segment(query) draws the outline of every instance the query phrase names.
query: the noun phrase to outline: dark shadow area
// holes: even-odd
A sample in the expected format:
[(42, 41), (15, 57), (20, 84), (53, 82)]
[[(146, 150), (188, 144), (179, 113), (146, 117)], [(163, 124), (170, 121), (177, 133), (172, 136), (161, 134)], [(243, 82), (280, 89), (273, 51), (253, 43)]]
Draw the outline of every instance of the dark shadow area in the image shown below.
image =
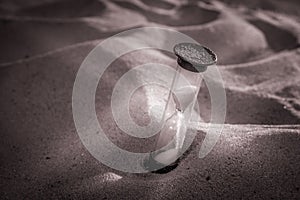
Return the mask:
[(227, 100), (227, 108), (226, 123), (235, 124), (267, 124), (271, 125), (282, 124), (299, 124), (300, 120), (297, 116), (293, 115), (288, 109), (285, 109), (284, 105), (273, 99), (258, 96), (253, 94), (249, 94), (240, 92), (226, 90)]
[(146, 0), (140, 0), (145, 4), (149, 6), (154, 7), (155, 7), (163, 9), (173, 9), (175, 6), (173, 4), (166, 1), (160, 0), (150, 0), (152, 1)]
[(278, 0), (252, 0), (248, 1), (232, 0), (220, 0), (223, 2), (231, 6), (237, 7), (243, 5), (241, 6), (245, 6), (251, 9), (260, 9), (270, 11), (275, 11), (277, 12), (291, 14), (300, 16), (299, 5), (299, 1), (297, 0), (284, 0), (286, 1)]
[(277, 92), (275, 93), (278, 95), (285, 98), (300, 98), (300, 87), (296, 85), (291, 85), (284, 87), (284, 88)]
[(67, 18), (82, 17), (97, 16), (101, 16), (105, 10), (106, 6), (103, 2), (95, 0), (75, 0), (77, 1), (69, 0), (65, 0), (63, 1), (58, 1), (27, 8), (19, 11), (19, 12), (15, 13), (20, 16), (33, 16), (37, 17), (56, 18)]
[(280, 51), (288, 49), (289, 50), (294, 49), (299, 47), (298, 41), (296, 36), (289, 32), (285, 30), (279, 28), (269, 23), (259, 20), (249, 20), (249, 22), (255, 26), (263, 32), (266, 37), (268, 43), (270, 48), (277, 52)]
[(177, 159), (174, 163), (170, 163), (172, 164), (166, 166), (160, 163), (159, 163), (153, 159), (150, 155), (150, 158), (144, 161), (143, 165), (145, 168), (146, 169), (150, 171), (153, 169), (161, 168), (150, 173), (159, 174), (165, 174), (170, 172), (175, 169), (178, 165), (180, 161)]
[(150, 22), (153, 22), (165, 25), (172, 26), (183, 26), (198, 25), (207, 23), (213, 21), (217, 19), (219, 15), (219, 12), (212, 10), (205, 9), (197, 6), (198, 5), (186, 5), (182, 6), (175, 10), (177, 14), (173, 15), (165, 15), (146, 10), (145, 10), (134, 4), (130, 2), (120, 1), (115, 1), (114, 3), (121, 7), (138, 12), (145, 16)]
[(69, 23), (57, 22), (48, 22), (26, 21), (3, 20), (3, 18), (0, 22), (0, 41), (2, 45), (0, 47), (1, 54), (0, 57), (0, 62), (7, 62), (20, 59), (28, 58), (35, 55), (43, 53), (60, 48), (91, 40), (99, 39), (108, 37), (116, 33), (114, 32), (102, 32), (94, 28), (89, 26), (83, 22), (73, 22)]
[[(236, 91), (226, 90), (227, 102), (227, 111), (225, 123), (236, 124), (267, 124), (271, 125), (290, 124), (300, 124), (300, 119), (287, 109), (285, 109), (284, 105), (274, 99), (259, 96)], [(199, 94), (198, 99), (200, 106), (200, 114), (204, 121), (206, 122), (210, 121), (211, 109), (210, 101), (210, 97), (207, 89), (204, 88)]]

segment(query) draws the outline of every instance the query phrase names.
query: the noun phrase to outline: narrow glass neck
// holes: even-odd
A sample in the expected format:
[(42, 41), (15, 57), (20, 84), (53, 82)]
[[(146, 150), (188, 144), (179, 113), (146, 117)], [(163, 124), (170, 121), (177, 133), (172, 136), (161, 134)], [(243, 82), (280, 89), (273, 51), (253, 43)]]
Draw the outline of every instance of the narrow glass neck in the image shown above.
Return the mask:
[(195, 72), (187, 70), (183, 68), (179, 65), (177, 65), (177, 69), (173, 81), (171, 88), (170, 95), (167, 104), (171, 101), (175, 101), (176, 107), (177, 110), (183, 113), (184, 113), (186, 120), (189, 120), (195, 104), (201, 84), (202, 78), (202, 74), (198, 72)]

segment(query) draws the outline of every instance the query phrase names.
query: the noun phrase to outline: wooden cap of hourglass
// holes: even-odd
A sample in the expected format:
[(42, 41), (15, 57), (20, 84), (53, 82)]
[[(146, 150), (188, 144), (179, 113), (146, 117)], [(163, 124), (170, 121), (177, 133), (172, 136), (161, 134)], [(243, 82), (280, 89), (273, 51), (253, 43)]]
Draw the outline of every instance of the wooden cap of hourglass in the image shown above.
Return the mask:
[(185, 69), (194, 72), (203, 72), (206, 70), (208, 66), (216, 64), (217, 60), (217, 56), (216, 55), (213, 51), (206, 47), (198, 44), (192, 43), (180, 43), (176, 45), (175, 45), (173, 50), (175, 54), (178, 58), (177, 59), (178, 64)]

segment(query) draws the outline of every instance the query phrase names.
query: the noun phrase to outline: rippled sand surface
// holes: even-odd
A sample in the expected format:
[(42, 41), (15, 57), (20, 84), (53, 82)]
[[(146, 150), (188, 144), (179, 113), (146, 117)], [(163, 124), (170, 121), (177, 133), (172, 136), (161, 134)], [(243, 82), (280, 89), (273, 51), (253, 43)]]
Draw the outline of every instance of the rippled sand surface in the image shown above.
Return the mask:
[[(300, 199), (300, 47), (300, 3), (295, 0), (240, 1), (236, 0), (213, 1), (137, 0), (128, 1), (116, 0), (111, 1), (83, 0), (74, 1), (68, 0), (61, 1), (43, 0), (37, 1), (5, 0), (0, 2), (0, 50), (1, 134), (0, 147), (1, 151), (0, 194), (2, 199), (61, 199), (193, 199)], [(110, 169), (93, 158), (82, 144), (75, 129), (72, 113), (72, 90), (76, 74), (82, 61), (97, 44), (106, 38), (127, 29), (147, 26), (156, 26), (174, 29), (186, 34), (215, 51), (218, 56), (218, 66), (224, 80), (227, 98), (227, 114), (223, 132), (219, 141), (211, 153), (201, 160), (197, 157), (205, 132), (196, 124), (199, 133), (189, 151), (174, 170), (164, 174), (129, 174)], [(113, 142), (124, 149), (135, 151), (146, 151), (151, 147), (151, 142), (130, 137), (119, 130), (113, 122), (110, 105), (110, 96), (114, 86), (122, 75), (135, 66), (146, 63), (155, 62), (176, 66), (175, 57), (156, 50), (145, 50), (124, 55), (112, 64), (101, 79), (96, 97), (96, 111), (106, 133)], [(143, 106), (146, 102), (144, 91), (136, 91), (130, 110), (138, 124), (146, 123), (149, 118)], [(204, 84), (198, 97), (202, 119), (210, 120), (210, 99), (207, 89)]]

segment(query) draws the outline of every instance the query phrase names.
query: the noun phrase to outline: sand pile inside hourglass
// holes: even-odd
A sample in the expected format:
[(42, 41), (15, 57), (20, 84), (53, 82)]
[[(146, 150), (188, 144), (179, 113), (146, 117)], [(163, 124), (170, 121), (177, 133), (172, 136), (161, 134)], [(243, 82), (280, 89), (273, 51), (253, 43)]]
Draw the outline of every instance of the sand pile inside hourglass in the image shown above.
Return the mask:
[(187, 129), (188, 123), (186, 120), (185, 114), (190, 111), (192, 105), (193, 99), (197, 90), (196, 86), (189, 85), (191, 86), (185, 86), (176, 90), (172, 92), (172, 99), (173, 103), (170, 103), (166, 110), (165, 117), (166, 120), (160, 132), (164, 135), (164, 141), (160, 142), (166, 145), (166, 143), (174, 140), (174, 148), (167, 150), (157, 154), (154, 158), (156, 161), (162, 164), (167, 165), (171, 163), (176, 161), (177, 157), (180, 152), (179, 152), (183, 145)]

